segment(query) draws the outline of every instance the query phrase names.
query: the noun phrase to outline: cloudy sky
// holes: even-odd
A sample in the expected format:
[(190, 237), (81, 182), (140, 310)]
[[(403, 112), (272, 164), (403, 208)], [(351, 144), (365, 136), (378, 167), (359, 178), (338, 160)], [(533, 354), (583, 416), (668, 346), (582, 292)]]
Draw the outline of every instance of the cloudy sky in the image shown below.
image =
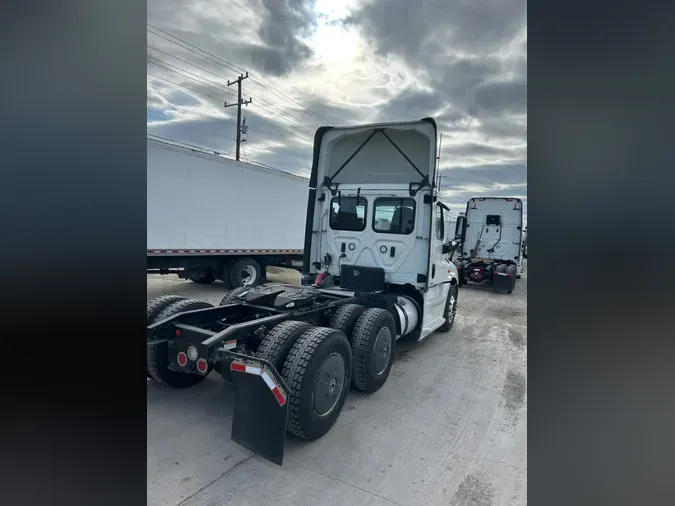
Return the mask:
[(527, 199), (526, 113), (527, 105), (527, 43), (526, 0), (241, 0), (148, 0), (148, 134), (213, 150), (233, 157), (237, 107), (223, 108), (223, 102), (236, 102), (236, 86), (226, 86), (244, 70), (251, 74), (243, 83), (243, 97), (254, 101), (243, 110), (249, 134), (241, 158), (300, 174), (309, 174), (313, 133), (319, 125), (345, 125), (435, 117), (443, 136), (441, 158), (445, 199), (454, 210), (461, 210), (472, 196), (514, 196)]

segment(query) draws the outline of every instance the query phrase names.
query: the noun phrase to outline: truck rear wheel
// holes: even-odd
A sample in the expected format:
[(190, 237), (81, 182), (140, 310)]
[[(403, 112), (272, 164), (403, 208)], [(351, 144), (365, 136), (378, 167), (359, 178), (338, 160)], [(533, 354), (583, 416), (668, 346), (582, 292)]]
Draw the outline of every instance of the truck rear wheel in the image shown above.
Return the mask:
[(263, 339), (256, 353), (257, 357), (268, 361), (280, 372), (289, 353), (292, 347), (302, 334), (315, 327), (305, 322), (297, 321), (286, 321), (275, 326)]
[[(176, 302), (181, 300), (185, 300), (185, 297), (170, 295), (165, 295), (152, 299), (147, 302), (147, 324), (148, 326), (155, 322), (156, 318), (163, 309)], [(147, 363), (146, 366), (146, 373), (148, 378), (151, 378), (150, 374), (147, 370)]]
[(352, 368), (352, 353), (349, 342), (344, 334), (332, 328), (316, 327), (304, 332), (291, 348), (283, 368), (282, 376), (290, 391), (288, 399), (289, 409), (287, 430), (299, 438), (312, 441), (321, 437), (331, 429), (342, 410), (348, 392)]
[(253, 258), (242, 258), (232, 263), (229, 269), (229, 277), (230, 283), (233, 288), (244, 287), (253, 287), (258, 285), (263, 277), (262, 269), (259, 263)]
[(357, 304), (346, 304), (338, 308), (338, 309), (330, 319), (329, 327), (344, 333), (351, 343), (353, 329), (358, 319), (365, 310), (365, 307)]
[(220, 301), (219, 306), (228, 305), (226, 304), (231, 304), (238, 301), (240, 296), (244, 294), (250, 290), (250, 287), (240, 287), (235, 289), (228, 292)]
[(445, 322), (438, 330), (441, 332), (446, 332), (450, 331), (454, 323), (456, 315), (457, 309), (458, 289), (458, 285), (451, 285), (448, 295), (445, 309), (443, 317), (445, 318)]
[[(169, 369), (169, 343), (165, 342), (159, 344), (149, 345), (147, 351), (147, 367), (151, 378), (160, 383), (168, 385), (177, 388), (185, 388), (193, 386), (201, 382), (206, 377), (199, 374), (190, 374)], [(187, 299), (175, 302), (167, 307), (157, 316), (156, 322), (182, 312), (213, 307), (213, 305), (206, 302)]]
[(360, 390), (371, 393), (380, 389), (387, 380), (393, 361), (393, 349), (395, 345), (396, 333), (396, 327), (392, 314), (384, 309), (376, 308), (367, 308), (356, 321), (351, 340), (354, 365), (352, 380), (354, 385)]
[(152, 299), (147, 302), (147, 324), (148, 326), (155, 322), (158, 315), (168, 306), (174, 303), (182, 300), (186, 300), (186, 298), (181, 296), (171, 295), (165, 295)]

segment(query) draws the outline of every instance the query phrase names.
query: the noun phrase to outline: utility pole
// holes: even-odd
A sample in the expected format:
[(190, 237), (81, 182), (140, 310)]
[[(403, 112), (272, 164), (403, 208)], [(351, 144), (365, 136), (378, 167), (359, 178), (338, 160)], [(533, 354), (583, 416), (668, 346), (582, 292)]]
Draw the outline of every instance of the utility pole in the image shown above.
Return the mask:
[(242, 74), (235, 80), (231, 82), (228, 79), (228, 87), (236, 83), (238, 87), (238, 98), (237, 103), (232, 104), (224, 103), (225, 108), (233, 106), (237, 106), (237, 125), (236, 148), (236, 160), (239, 161), (240, 159), (241, 131), (241, 105), (247, 105), (252, 102), (252, 97), (247, 101), (242, 100), (242, 91), (241, 82), (245, 79), (249, 77), (248, 72), (246, 74)]

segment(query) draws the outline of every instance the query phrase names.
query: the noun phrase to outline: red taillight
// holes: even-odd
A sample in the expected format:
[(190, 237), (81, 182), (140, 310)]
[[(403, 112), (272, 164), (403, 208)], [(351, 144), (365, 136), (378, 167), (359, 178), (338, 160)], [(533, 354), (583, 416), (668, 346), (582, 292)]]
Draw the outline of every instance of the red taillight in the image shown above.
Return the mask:
[(176, 336), (180, 336), (181, 335), (181, 331), (178, 329), (176, 329), (175, 334)]
[(202, 358), (197, 361), (197, 368), (200, 373), (206, 373), (208, 369), (208, 365), (205, 359)]
[(177, 356), (177, 361), (180, 366), (184, 368), (188, 361), (188, 359), (187, 355), (183, 352), (179, 352)]

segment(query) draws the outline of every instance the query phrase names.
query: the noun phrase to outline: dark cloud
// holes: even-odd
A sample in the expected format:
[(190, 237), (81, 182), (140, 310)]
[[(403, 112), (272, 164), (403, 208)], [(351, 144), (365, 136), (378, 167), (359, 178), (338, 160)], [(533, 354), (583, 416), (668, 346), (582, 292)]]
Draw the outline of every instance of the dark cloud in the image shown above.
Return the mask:
[[(306, 62), (313, 54), (312, 50), (303, 40), (316, 25), (316, 17), (313, 11), (315, 0), (261, 0), (257, 2), (242, 2), (237, 5), (241, 8), (233, 11), (234, 5), (226, 0), (214, 0), (205, 3), (198, 0), (148, 0), (148, 22), (153, 25), (189, 42), (199, 36), (198, 47), (214, 54), (222, 54), (224, 48), (228, 49), (226, 58), (234, 60), (240, 65), (274, 76), (285, 76), (296, 66)], [(260, 39), (260, 44), (251, 43), (249, 34), (252, 28)], [(155, 40), (163, 45), (168, 43)], [(206, 65), (214, 66), (212, 61)], [(242, 13), (248, 17), (241, 18)]]
[(526, 18), (526, 0), (474, 0), (468, 1), (446, 0), (428, 0), (421, 2), (412, 2), (408, 0), (370, 0), (350, 15), (346, 24), (360, 27), (374, 42), (378, 51), (382, 53), (393, 53), (402, 55), (412, 67), (421, 67), (429, 63), (432, 57), (446, 52), (448, 48), (456, 52), (485, 54), (499, 50), (505, 43), (509, 42), (524, 23)]
[(475, 105), (482, 110), (499, 114), (506, 113), (525, 114), (527, 109), (527, 83), (525, 79), (520, 79), (513, 81), (490, 83), (484, 83), (477, 87), (475, 91), (474, 98)]
[(385, 106), (381, 107), (379, 112), (380, 120), (384, 122), (388, 121), (413, 120), (431, 116), (444, 106), (446, 102), (444, 101), (442, 96), (437, 93), (426, 91), (406, 90), (391, 99)]

